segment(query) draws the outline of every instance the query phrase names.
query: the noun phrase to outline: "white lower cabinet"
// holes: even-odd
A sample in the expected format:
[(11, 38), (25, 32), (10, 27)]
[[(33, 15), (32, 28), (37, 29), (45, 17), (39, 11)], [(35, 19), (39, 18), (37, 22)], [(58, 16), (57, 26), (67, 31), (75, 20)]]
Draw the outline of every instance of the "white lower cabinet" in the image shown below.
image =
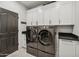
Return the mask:
[(76, 57), (79, 57), (79, 45), (76, 45)]
[(76, 52), (75, 56), (78, 57), (79, 57), (79, 42), (78, 41), (74, 42), (76, 43), (75, 46), (75, 54)]
[(59, 39), (59, 57), (79, 57), (79, 41), (75, 41), (69, 40)]
[(75, 47), (73, 41), (61, 39), (59, 41), (59, 57), (74, 57), (75, 55)]

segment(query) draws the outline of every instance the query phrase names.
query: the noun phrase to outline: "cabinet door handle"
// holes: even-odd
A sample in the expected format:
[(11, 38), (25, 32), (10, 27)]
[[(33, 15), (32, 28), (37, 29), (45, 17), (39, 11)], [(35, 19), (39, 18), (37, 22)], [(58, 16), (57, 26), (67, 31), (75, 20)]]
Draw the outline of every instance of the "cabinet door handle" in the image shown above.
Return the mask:
[(31, 20), (31, 24), (32, 26), (32, 22)]
[(38, 21), (36, 21), (36, 25), (38, 25)]
[(59, 20), (59, 25), (60, 23), (60, 18)]

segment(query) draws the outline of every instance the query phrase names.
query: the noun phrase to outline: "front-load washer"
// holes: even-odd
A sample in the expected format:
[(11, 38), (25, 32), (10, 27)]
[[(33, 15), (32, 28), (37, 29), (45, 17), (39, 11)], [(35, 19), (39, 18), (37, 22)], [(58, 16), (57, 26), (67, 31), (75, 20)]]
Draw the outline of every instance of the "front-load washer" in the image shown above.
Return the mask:
[(26, 42), (27, 46), (26, 44), (27, 48), (27, 52), (33, 55), (37, 56), (37, 26), (27, 26), (27, 29), (26, 33), (27, 31), (26, 36)]
[(41, 57), (54, 57), (56, 52), (55, 49), (55, 30), (54, 26), (38, 26), (38, 45), (37, 43), (38, 47), (37, 45), (38, 49), (38, 56)]

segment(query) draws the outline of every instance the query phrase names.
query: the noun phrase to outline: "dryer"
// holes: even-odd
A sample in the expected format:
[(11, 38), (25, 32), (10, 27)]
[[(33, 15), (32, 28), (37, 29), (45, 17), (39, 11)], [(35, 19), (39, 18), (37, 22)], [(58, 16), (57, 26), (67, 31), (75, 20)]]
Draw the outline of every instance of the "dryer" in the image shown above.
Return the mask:
[(50, 57), (55, 56), (56, 51), (55, 50), (55, 30), (54, 26), (39, 26), (38, 29), (38, 56), (41, 57)]

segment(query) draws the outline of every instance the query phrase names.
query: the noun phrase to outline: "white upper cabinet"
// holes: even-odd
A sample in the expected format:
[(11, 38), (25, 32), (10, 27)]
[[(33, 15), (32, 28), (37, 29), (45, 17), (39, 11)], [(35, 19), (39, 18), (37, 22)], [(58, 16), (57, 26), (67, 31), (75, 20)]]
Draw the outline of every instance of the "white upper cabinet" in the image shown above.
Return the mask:
[(75, 49), (76, 52), (76, 55), (74, 56), (79, 57), (79, 41), (74, 42), (76, 43), (75, 47), (76, 51)]
[(27, 15), (27, 25), (30, 26), (36, 26), (38, 23), (39, 13), (38, 12), (38, 8), (33, 8), (35, 9), (28, 10)]
[(55, 7), (54, 6), (51, 10), (50, 8), (50, 17), (49, 22), (50, 20), (50, 25), (59, 25), (59, 8)]
[(32, 22), (32, 13), (31, 12), (27, 12), (27, 16), (26, 14), (27, 18), (27, 26), (31, 26)]
[(44, 13), (43, 15), (44, 11), (43, 11), (41, 6), (38, 7), (33, 9), (31, 9), (31, 14), (32, 12), (31, 16), (32, 14), (31, 18), (32, 17), (31, 21), (33, 26), (42, 25), (44, 25), (44, 21), (43, 17), (44, 19)]
[(65, 3), (61, 2), (64, 3), (60, 5), (59, 10), (59, 14), (60, 24), (63, 25), (74, 25), (74, 21), (73, 17), (74, 11), (73, 10), (73, 6), (72, 2)]
[(32, 14), (32, 25), (35, 26), (37, 25), (38, 15), (37, 9), (33, 9)]
[(57, 3), (52, 3), (47, 5), (43, 7), (44, 13), (44, 19), (43, 17), (44, 21), (44, 24), (47, 25), (74, 25), (74, 12), (73, 3), (71, 2), (55, 2)]
[(74, 15), (75, 11), (74, 13), (73, 3), (71, 2), (54, 2), (56, 3), (52, 3), (44, 6), (40, 6), (33, 9), (31, 9), (28, 13), (30, 14), (27, 14), (27, 25), (35, 25), (33, 26), (38, 25), (74, 25), (74, 21), (75, 17), (74, 18), (75, 14)]
[(38, 8), (37, 12), (38, 10), (37, 16), (38, 18), (37, 22), (38, 20), (38, 25), (44, 25), (44, 11), (42, 6), (38, 7)]
[(49, 4), (43, 7), (44, 13), (44, 24), (47, 25), (58, 25), (59, 23), (59, 19), (58, 15), (59, 17), (58, 9), (59, 8), (57, 8), (55, 3), (50, 3), (52, 4)]
[(43, 19), (44, 21), (44, 25), (49, 25), (50, 21), (49, 23), (50, 15), (50, 8), (48, 11), (48, 9), (44, 11), (44, 15)]

